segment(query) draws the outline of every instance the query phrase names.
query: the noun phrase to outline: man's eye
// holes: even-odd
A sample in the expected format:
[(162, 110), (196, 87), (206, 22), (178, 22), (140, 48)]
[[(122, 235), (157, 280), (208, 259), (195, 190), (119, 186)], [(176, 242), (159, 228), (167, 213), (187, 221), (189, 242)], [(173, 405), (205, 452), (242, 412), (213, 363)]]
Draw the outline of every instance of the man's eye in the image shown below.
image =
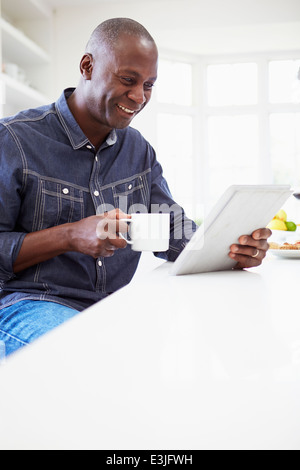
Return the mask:
[(144, 85), (145, 88), (148, 89), (152, 89), (154, 87), (154, 83), (148, 82), (147, 81)]
[(133, 79), (129, 77), (120, 77), (122, 81), (126, 83), (127, 84), (131, 84), (133, 83)]

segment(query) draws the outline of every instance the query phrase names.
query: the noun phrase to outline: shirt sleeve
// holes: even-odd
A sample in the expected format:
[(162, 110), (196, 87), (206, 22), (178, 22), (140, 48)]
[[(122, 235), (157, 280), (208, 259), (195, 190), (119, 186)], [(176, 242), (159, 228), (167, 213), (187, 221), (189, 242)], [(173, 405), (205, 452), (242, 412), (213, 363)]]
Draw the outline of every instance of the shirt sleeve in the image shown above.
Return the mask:
[(197, 228), (196, 224), (186, 215), (184, 209), (174, 201), (167, 182), (163, 175), (162, 167), (156, 158), (154, 150), (152, 149), (153, 156), (152, 165), (151, 204), (151, 212), (170, 212), (170, 240), (169, 249), (167, 252), (155, 253), (156, 256), (171, 261), (175, 261), (178, 256), (191, 238)]
[(13, 266), (16, 260), (26, 233), (16, 230), (18, 226), (18, 215), (21, 208), (22, 190), (24, 182), (23, 179), (23, 166), (21, 148), (17, 146), (17, 142), (4, 125), (0, 125), (0, 166), (1, 170), (0, 179), (0, 287), (6, 281), (15, 277), (13, 270)]

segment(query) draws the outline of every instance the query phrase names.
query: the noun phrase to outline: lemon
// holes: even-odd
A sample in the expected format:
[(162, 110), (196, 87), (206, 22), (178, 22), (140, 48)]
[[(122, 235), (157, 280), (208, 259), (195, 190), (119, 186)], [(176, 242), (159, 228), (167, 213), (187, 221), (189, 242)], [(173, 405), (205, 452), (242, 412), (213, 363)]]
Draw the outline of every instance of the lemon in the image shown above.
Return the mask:
[(266, 226), (271, 230), (287, 230), (287, 227), (284, 221), (282, 220), (276, 219), (272, 219), (272, 221)]
[(281, 209), (275, 216), (274, 218), (277, 219), (281, 220), (285, 222), (287, 219), (287, 215), (285, 211)]
[(297, 227), (295, 223), (290, 221), (289, 222), (285, 222), (286, 226), (288, 231), (296, 231)]

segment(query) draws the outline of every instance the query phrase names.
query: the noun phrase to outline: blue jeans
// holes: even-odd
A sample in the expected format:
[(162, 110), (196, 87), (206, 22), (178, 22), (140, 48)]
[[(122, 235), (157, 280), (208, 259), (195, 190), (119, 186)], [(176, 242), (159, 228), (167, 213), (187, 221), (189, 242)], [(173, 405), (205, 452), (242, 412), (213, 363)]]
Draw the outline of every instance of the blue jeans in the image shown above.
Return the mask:
[(77, 310), (70, 308), (54, 302), (34, 300), (23, 300), (0, 310), (0, 340), (3, 350), (3, 343), (4, 343), (6, 355), (7, 356), (38, 338), (64, 322), (79, 313)]

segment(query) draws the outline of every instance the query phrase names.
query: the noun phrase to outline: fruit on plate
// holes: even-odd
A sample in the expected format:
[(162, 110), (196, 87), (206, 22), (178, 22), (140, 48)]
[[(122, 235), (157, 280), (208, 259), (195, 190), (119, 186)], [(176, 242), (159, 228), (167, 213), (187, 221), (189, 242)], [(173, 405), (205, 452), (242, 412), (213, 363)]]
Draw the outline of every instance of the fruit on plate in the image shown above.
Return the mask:
[(275, 215), (274, 219), (278, 219), (284, 221), (284, 222), (287, 221), (287, 215), (285, 211), (281, 209), (281, 211), (280, 209), (276, 215)]
[(270, 230), (282, 230), (287, 231), (287, 227), (284, 221), (277, 219), (276, 220), (275, 218), (271, 220), (267, 226)]
[(295, 231), (297, 230), (297, 226), (294, 222), (288, 221), (285, 222), (288, 232), (289, 231)]
[(276, 230), (291, 231), (295, 231), (297, 230), (297, 226), (294, 222), (290, 221), (287, 221), (287, 215), (285, 211), (281, 209), (269, 223), (267, 226), (270, 230)]

